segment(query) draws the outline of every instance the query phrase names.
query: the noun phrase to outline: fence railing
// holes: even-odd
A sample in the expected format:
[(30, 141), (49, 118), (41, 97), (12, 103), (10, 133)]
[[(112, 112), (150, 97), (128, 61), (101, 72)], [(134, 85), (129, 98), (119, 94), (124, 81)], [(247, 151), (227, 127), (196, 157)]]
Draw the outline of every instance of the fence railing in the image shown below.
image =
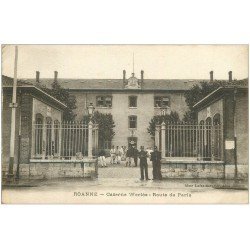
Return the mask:
[(49, 159), (53, 158), (68, 159), (73, 159), (77, 157), (84, 156), (92, 156), (93, 151), (94, 155), (98, 148), (98, 125), (90, 123), (88, 124), (80, 122), (61, 122), (63, 123), (58, 122), (37, 123), (33, 124), (33, 140), (32, 147), (33, 151), (32, 158), (36, 158)]
[(198, 160), (222, 160), (222, 134), (222, 125), (218, 124), (194, 124), (174, 123), (170, 123), (166, 124), (164, 123), (156, 129), (156, 133), (159, 133), (158, 137), (159, 137), (158, 141), (159, 147), (163, 152), (163, 156), (168, 157), (172, 157), (195, 158)]

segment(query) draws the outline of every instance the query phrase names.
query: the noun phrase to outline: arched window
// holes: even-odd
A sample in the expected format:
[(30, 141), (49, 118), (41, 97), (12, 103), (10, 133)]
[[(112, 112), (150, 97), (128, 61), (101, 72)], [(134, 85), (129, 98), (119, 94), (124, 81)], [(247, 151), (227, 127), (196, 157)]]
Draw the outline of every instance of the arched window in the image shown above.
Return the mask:
[(47, 157), (52, 155), (52, 119), (50, 117), (46, 117), (46, 125), (45, 123), (46, 131), (46, 155)]
[(212, 121), (211, 117), (208, 117), (206, 120), (206, 124), (209, 125), (213, 124), (212, 123)]
[(57, 155), (59, 154), (59, 133), (60, 125), (58, 120), (55, 120), (54, 123), (54, 141), (55, 139), (54, 148), (54, 154)]
[(204, 149), (205, 135), (205, 131), (204, 124), (205, 124), (204, 120), (201, 120), (199, 123), (199, 133), (198, 138), (199, 136), (198, 141), (199, 142), (198, 149), (198, 157), (202, 159), (203, 159), (204, 155)]
[(220, 114), (218, 113), (214, 115), (213, 120), (213, 125), (219, 125), (221, 123), (220, 118)]
[(205, 142), (205, 160), (211, 160), (211, 155), (212, 149), (211, 145), (212, 139), (211, 141), (212, 129), (212, 121), (211, 117), (208, 117), (206, 120), (206, 128), (205, 133), (206, 131)]
[(43, 116), (40, 114), (36, 114), (35, 119), (35, 157), (41, 157), (42, 153), (42, 144), (43, 128)]
[(214, 159), (216, 160), (220, 160), (221, 158), (221, 124), (220, 126), (221, 122), (220, 114), (218, 113), (214, 115), (213, 119), (213, 123), (214, 139)]

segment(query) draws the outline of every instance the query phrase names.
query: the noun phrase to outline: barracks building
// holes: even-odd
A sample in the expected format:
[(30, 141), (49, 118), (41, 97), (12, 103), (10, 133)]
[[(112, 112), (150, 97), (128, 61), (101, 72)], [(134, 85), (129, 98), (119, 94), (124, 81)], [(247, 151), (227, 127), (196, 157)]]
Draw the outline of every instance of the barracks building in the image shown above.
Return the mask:
[(135, 141), (138, 147), (142, 145), (146, 147), (152, 147), (154, 144), (154, 140), (147, 131), (150, 121), (154, 115), (159, 115), (163, 113), (167, 114), (175, 110), (179, 115), (181, 119), (187, 110), (184, 94), (186, 90), (190, 89), (194, 85), (202, 80), (182, 79), (145, 79), (143, 69), (139, 78), (133, 73), (128, 78), (124, 69), (122, 79), (66, 79), (58, 78), (58, 72), (54, 71), (54, 78), (46, 79), (40, 77), (40, 72), (36, 71), (36, 79), (23, 79), (34, 85), (39, 83), (51, 87), (52, 82), (56, 81), (64, 88), (68, 88), (72, 95), (76, 96), (76, 120), (81, 120), (87, 112), (87, 107), (91, 102), (94, 106), (96, 111), (104, 113), (111, 113), (115, 124), (115, 135), (112, 142), (107, 142), (102, 146), (107, 150), (111, 145), (120, 146), (127, 146), (131, 140)]

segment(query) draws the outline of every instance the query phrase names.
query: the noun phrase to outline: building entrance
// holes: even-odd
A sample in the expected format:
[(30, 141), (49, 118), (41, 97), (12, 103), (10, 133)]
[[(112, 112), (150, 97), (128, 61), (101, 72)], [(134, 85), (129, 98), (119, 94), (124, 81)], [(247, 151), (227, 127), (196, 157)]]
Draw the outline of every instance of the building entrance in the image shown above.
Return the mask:
[(128, 147), (133, 146), (135, 146), (137, 149), (137, 139), (139, 138), (135, 137), (128, 137)]

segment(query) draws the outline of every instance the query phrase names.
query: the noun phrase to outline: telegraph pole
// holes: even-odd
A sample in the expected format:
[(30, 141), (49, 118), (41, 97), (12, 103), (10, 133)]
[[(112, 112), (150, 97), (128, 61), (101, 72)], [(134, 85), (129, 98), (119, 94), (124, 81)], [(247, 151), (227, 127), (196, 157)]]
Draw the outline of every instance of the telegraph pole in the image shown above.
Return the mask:
[(10, 148), (9, 167), (7, 177), (8, 180), (11, 180), (14, 176), (13, 167), (14, 169), (14, 163), (15, 137), (16, 119), (16, 112), (17, 104), (16, 99), (17, 99), (16, 95), (17, 89), (17, 70), (18, 52), (18, 46), (15, 46), (15, 50), (14, 69), (14, 79), (13, 86), (12, 103), (10, 103), (11, 113), (11, 129), (10, 144)]
[(234, 121), (234, 161), (235, 165), (234, 178), (236, 180), (238, 176), (238, 172), (237, 157), (237, 141), (236, 124), (236, 101), (237, 87), (235, 87), (234, 90), (234, 105), (233, 107), (234, 115), (233, 119), (234, 117), (233, 123)]

